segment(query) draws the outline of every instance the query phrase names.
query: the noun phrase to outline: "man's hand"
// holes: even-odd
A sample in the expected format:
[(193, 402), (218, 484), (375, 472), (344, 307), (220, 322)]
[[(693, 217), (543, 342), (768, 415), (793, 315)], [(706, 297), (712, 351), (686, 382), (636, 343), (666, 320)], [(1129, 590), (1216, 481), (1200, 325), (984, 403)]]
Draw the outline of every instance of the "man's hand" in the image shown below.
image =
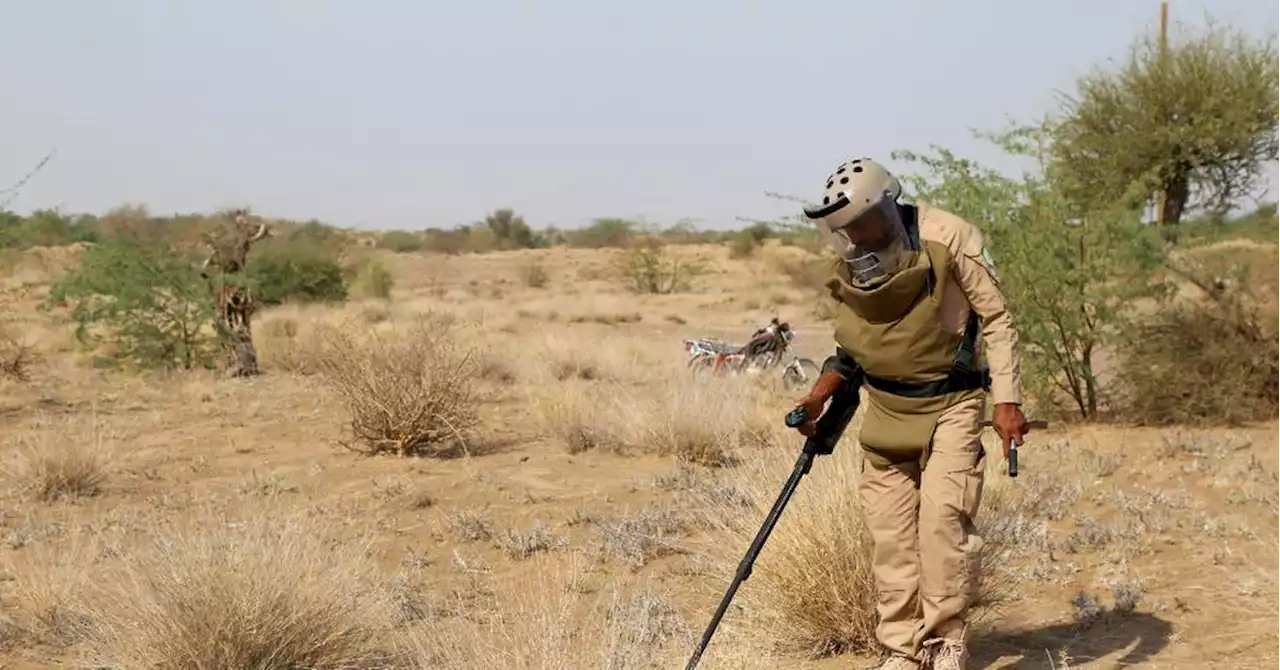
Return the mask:
[(1024, 435), (1029, 429), (1026, 424), (1025, 418), (1018, 404), (1012, 403), (1000, 403), (995, 405), (992, 420), (992, 426), (1000, 437), (1004, 456), (1007, 460), (1009, 453), (1010, 440), (1018, 446), (1022, 446)]
[(823, 372), (808, 394), (799, 400), (794, 407), (804, 409), (808, 420), (795, 429), (806, 437), (813, 437), (817, 429), (816, 423), (824, 411), (827, 402), (834, 393), (844, 383), (844, 379), (837, 373), (833, 371)]
[(806, 422), (796, 427), (796, 430), (806, 437), (811, 437), (815, 435), (817, 428), (816, 422), (823, 412), (828, 398), (822, 395), (811, 392), (796, 403), (795, 408), (802, 408), (806, 414)]

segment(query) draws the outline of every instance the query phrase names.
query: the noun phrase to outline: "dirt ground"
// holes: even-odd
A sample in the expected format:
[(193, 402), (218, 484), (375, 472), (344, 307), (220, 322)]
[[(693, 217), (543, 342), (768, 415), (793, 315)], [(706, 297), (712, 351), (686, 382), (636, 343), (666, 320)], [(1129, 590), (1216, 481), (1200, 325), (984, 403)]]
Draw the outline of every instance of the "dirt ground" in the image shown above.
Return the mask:
[[(799, 352), (821, 361), (831, 348), (828, 321), (782, 269), (793, 249), (767, 248), (751, 259), (729, 259), (725, 248), (691, 247), (707, 266), (686, 292), (638, 297), (610, 278), (608, 251), (555, 249), (459, 257), (388, 255), (398, 281), (391, 301), (267, 309), (255, 318), (263, 376), (243, 382), (203, 373), (142, 376), (95, 369), (75, 346), (69, 325), (34, 308), (41, 293), (39, 272), (6, 284), (6, 320), (37, 346), (42, 358), (30, 382), (0, 382), (0, 496), (0, 669), (166, 666), (94, 661), (105, 629), (117, 658), (159, 658), (140, 648), (187, 635), (160, 615), (196, 582), (209, 576), (191, 562), (206, 549), (156, 540), (224, 535), (228, 529), (267, 528), (226, 559), (265, 590), (295, 579), (346, 593), (345, 578), (389, 583), (426, 667), (549, 668), (682, 667), (801, 445), (781, 424), (792, 395), (769, 379), (727, 380), (698, 392), (682, 367), (681, 337), (712, 335), (739, 342), (775, 314), (797, 326)], [(1277, 424), (1238, 429), (1162, 430), (1057, 424), (1027, 437), (1018, 479), (1007, 478), (997, 457), (988, 461), (988, 495), (1009, 544), (1007, 601), (976, 627), (973, 668), (1258, 668), (1277, 661)], [(485, 363), (479, 429), (461, 458), (438, 459), (359, 454), (342, 446), (351, 425), (349, 407), (309, 367), (309, 334), (329, 324), (393, 333), (427, 311), (446, 312), (462, 324)], [(809, 660), (769, 636), (766, 588), (787, 569), (804, 571), (784, 534), (762, 554), (700, 667), (857, 668), (874, 659), (848, 652)], [(857, 446), (848, 435), (834, 456), (819, 460), (779, 527), (830, 523), (809, 514), (851, 489)], [(700, 431), (738, 460), (721, 467), (680, 463), (683, 431)], [(45, 500), (39, 487), (57, 469), (89, 468), (101, 479), (81, 495)], [(583, 427), (615, 431), (616, 448), (572, 448)], [(535, 259), (549, 272), (545, 286), (531, 287), (523, 279)], [(738, 507), (711, 492), (747, 492)], [(285, 544), (271, 524), (302, 530)]]

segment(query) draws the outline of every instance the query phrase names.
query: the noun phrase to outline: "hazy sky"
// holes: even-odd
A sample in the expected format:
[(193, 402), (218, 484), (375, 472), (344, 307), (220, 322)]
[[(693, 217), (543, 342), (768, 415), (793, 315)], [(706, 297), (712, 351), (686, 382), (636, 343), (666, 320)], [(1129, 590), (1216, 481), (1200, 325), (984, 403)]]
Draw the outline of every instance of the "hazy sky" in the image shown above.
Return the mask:
[[(58, 154), (10, 206), (20, 212), (42, 207), (99, 212), (124, 202), (145, 202), (157, 215), (247, 204), (263, 215), (321, 219), (340, 226), (414, 229), (471, 222), (497, 207), (512, 206), (536, 226), (575, 226), (597, 216), (643, 217), (664, 225), (688, 216), (705, 226), (737, 225), (734, 216), (768, 217), (795, 207), (763, 195), (775, 191), (814, 198), (831, 170), (847, 157), (941, 144), (980, 158), (995, 158), (969, 131), (1045, 112), (1058, 90), (1101, 59), (1122, 56), (1134, 33), (1158, 24), (1158, 0), (904, 0), (890, 1), (748, 0), (533, 0), (195, 1), (161, 0), (0, 0), (0, 188), (17, 179), (52, 148)], [(1200, 24), (1206, 11), (1260, 35), (1277, 29), (1276, 0), (1172, 0), (1171, 19)]]

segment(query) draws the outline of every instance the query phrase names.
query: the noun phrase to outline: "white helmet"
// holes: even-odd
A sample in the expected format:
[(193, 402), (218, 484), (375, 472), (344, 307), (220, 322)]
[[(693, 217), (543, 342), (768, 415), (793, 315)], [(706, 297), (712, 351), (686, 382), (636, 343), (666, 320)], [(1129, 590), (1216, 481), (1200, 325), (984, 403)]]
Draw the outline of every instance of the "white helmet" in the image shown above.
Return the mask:
[(884, 167), (867, 158), (858, 158), (843, 163), (828, 177), (822, 205), (804, 208), (805, 217), (818, 222), (818, 229), (848, 264), (853, 282), (856, 286), (867, 287), (878, 285), (897, 272), (910, 257), (915, 244), (907, 234), (897, 202), (901, 194), (901, 183)]

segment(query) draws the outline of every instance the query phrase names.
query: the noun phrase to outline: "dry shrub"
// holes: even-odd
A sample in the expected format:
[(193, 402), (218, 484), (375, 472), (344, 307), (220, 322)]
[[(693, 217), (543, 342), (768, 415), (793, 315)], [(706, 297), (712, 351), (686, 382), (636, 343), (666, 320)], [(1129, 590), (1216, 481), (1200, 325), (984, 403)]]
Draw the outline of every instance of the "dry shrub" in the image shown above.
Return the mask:
[[(871, 567), (873, 549), (858, 488), (861, 457), (856, 443), (846, 438), (831, 456), (819, 457), (795, 493), (756, 562), (749, 584), (736, 594), (734, 613), (725, 618), (732, 638), (757, 639), (772, 646), (777, 653), (816, 657), (844, 653), (873, 653), (879, 649), (875, 637), (877, 595)], [(745, 510), (741, 500), (691, 491), (707, 514), (706, 523), (712, 528), (706, 553), (718, 578), (709, 582), (703, 606), (711, 612), (791, 472), (799, 450), (795, 443), (763, 450), (736, 472), (727, 473), (749, 502)], [(978, 604), (971, 613), (971, 624), (1003, 600), (1015, 573), (1003, 563), (1010, 558), (1011, 534), (1020, 527), (996, 484), (988, 478), (989, 486), (997, 491), (986, 498), (977, 525), (985, 543), (983, 565), (988, 572)], [(856, 434), (856, 423), (847, 433)]]
[(88, 652), (98, 667), (239, 669), (298, 668), (343, 670), (385, 668), (399, 665), (390, 629), (401, 620), (387, 585), (382, 582), (363, 542), (328, 542), (320, 519), (291, 518), (267, 514), (246, 520), (209, 518), (164, 529), (144, 551), (125, 554), (123, 562), (105, 570), (89, 595), (93, 624)]
[(105, 446), (106, 438), (93, 426), (87, 428), (66, 424), (49, 430), (39, 427), (33, 432), (15, 436), (17, 448), (17, 462), (12, 474), (21, 483), (21, 487), (37, 500), (48, 502), (90, 497), (98, 494), (107, 476), (107, 467), (110, 457)]
[(17, 382), (27, 382), (31, 380), (31, 371), (38, 358), (34, 347), (21, 341), (0, 324), (0, 379), (6, 379)]
[(1202, 269), (1189, 265), (1178, 267), (1182, 276), (1201, 288), (1208, 297), (1204, 301), (1176, 304), (1137, 323), (1123, 352), (1119, 414), (1133, 422), (1150, 425), (1238, 424), (1275, 418), (1280, 407), (1280, 354), (1275, 309), (1241, 285), (1233, 286), (1221, 279), (1207, 279)]
[(481, 371), (475, 356), (460, 347), (452, 319), (429, 315), (408, 328), (403, 334), (392, 331), (388, 336), (370, 332), (366, 338), (357, 338), (347, 329), (335, 329), (324, 336), (324, 352), (317, 362), (320, 372), (327, 383), (340, 395), (350, 409), (353, 440), (344, 443), (348, 448), (370, 454), (388, 452), (404, 455), (446, 457), (466, 449), (466, 442), (479, 422), (477, 384)]

